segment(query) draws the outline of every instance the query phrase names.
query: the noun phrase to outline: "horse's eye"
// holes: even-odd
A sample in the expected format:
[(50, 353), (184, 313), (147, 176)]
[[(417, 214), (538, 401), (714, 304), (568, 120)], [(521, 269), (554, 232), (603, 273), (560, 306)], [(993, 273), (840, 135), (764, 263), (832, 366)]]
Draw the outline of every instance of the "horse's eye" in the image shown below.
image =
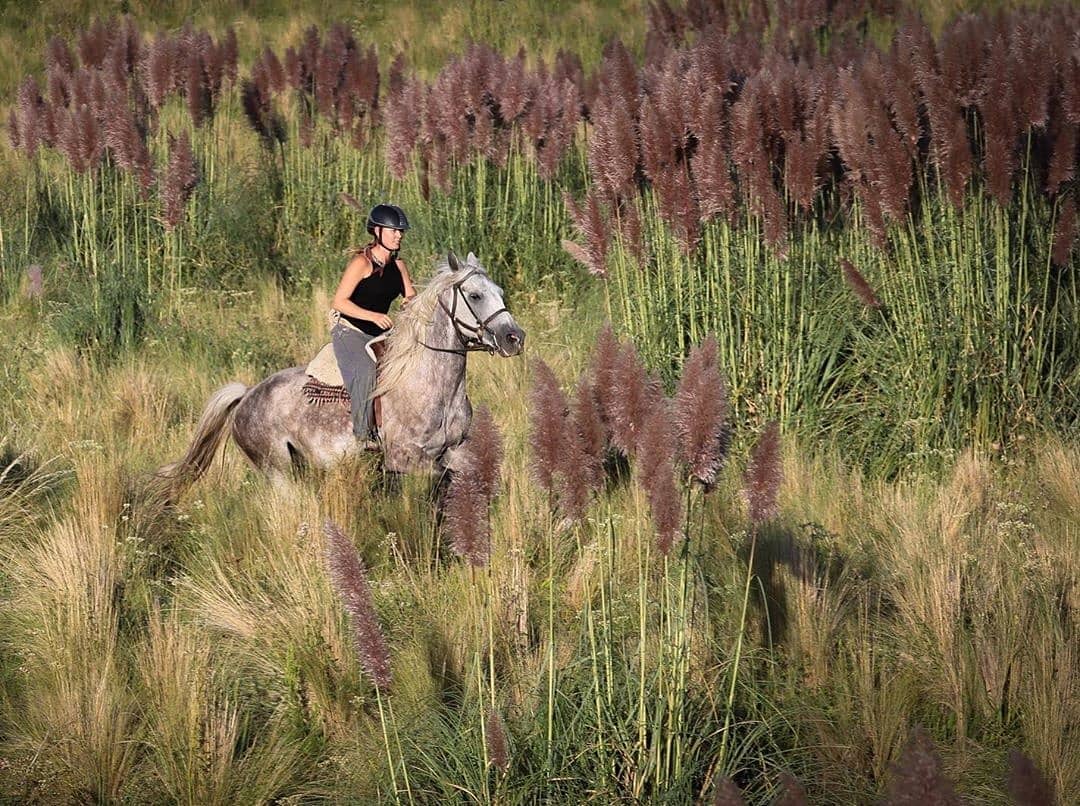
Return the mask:
[(476, 292), (472, 292), (469, 296), (472, 301), (478, 301), (481, 299), (481, 295)]

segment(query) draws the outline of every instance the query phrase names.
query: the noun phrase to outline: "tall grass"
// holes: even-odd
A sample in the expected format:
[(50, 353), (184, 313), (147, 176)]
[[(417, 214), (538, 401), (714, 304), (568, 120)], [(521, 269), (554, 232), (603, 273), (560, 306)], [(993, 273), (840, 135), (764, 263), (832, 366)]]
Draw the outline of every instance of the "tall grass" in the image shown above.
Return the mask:
[[(193, 416), (211, 383), (169, 381), (198, 375), (203, 358), (168, 350), (142, 371), (158, 383), (104, 395), (132, 370), (100, 365), (70, 376), (60, 397), (27, 396), (28, 413), (58, 423), (35, 444), (66, 454), (78, 481), (4, 542), (4, 635), (9, 636), (3, 699), (4, 792), (14, 796), (232, 799), (265, 796), (393, 797), (375, 691), (366, 681), (325, 576), (315, 522), (331, 516), (355, 536), (389, 648), (396, 735), (387, 733), (404, 801), (403, 768), (418, 801), (468, 791), (481, 800), (700, 797), (727, 775), (755, 802), (777, 793), (782, 771), (794, 772), (814, 799), (871, 800), (884, 790), (916, 721), (932, 736), (955, 789), (988, 802), (1005, 802), (1003, 753), (1020, 746), (1065, 801), (1075, 796), (1080, 767), (1067, 737), (1077, 717), (1069, 692), (1077, 638), (1060, 605), (1074, 585), (1079, 458), (1071, 447), (1046, 444), (1002, 462), (972, 455), (955, 464), (951, 478), (890, 484), (865, 478), (832, 461), (805, 459), (787, 442), (777, 518), (757, 534), (754, 554), (740, 497), (748, 429), (736, 420), (735, 453), (709, 495), (693, 494), (686, 535), (665, 560), (658, 547), (655, 514), (635, 475), (593, 492), (582, 521), (555, 531), (548, 560), (547, 496), (530, 483), (526, 396), (530, 372), (519, 362), (480, 359), (472, 369), (473, 396), (491, 406), (506, 445), (492, 514), (490, 560), (478, 575), (439, 546), (424, 479), (409, 479), (400, 493), (380, 493), (376, 470), (364, 464), (300, 486), (283, 498), (250, 475), (236, 451), (227, 451), (211, 482), (175, 510), (150, 510), (121, 482), (128, 468), (150, 467), (180, 447), (190, 418), (161, 418), (159, 406), (138, 402), (164, 393)], [(563, 340), (559, 317), (519, 313), (541, 353)], [(505, 772), (485, 748), (493, 692), (510, 747)], [(557, 383), (587, 367), (591, 342), (574, 340), (569, 358), (551, 358)], [(250, 321), (254, 300), (219, 315), (238, 324)], [(556, 664), (548, 746), (548, 662)], [(35, 372), (57, 377), (51, 347)], [(298, 339), (307, 339), (305, 315), (294, 320)], [(113, 436), (122, 420), (138, 440)]]
[[(1075, 666), (1080, 453), (1043, 425), (1067, 425), (1077, 346), (1065, 326), (1077, 302), (1067, 269), (1054, 268), (1052, 231), (1067, 230), (1071, 178), (1043, 195), (1041, 158), (1065, 136), (1027, 125), (1013, 165), (982, 188), (927, 137), (918, 158), (903, 146), (916, 96), (972, 81), (963, 65), (938, 64), (920, 37), (923, 74), (889, 85), (868, 62), (830, 120), (796, 89), (804, 78), (757, 37), (817, 65), (864, 38), (857, 14), (788, 30), (746, 6), (744, 34), (692, 51), (726, 81), (733, 66), (764, 71), (742, 87), (766, 112), (705, 91), (699, 109), (682, 103), (688, 43), (708, 41), (709, 8), (652, 4), (646, 68), (635, 67), (636, 43), (584, 53), (588, 74), (569, 56), (546, 53), (547, 65), (476, 47), (387, 75), (378, 114), (406, 128), (410, 143), (373, 130), (357, 149), (325, 87), (277, 89), (264, 42), (243, 41), (258, 62), (197, 126), (202, 91), (164, 94), (145, 148), (161, 182), (168, 171), (170, 138), (190, 137), (192, 159), (177, 157), (170, 211), (112, 151), (86, 172), (46, 147), (20, 166), (27, 183), (0, 191), (24, 216), (4, 216), (3, 418), (12, 448), (0, 456), (0, 795), (15, 800), (241, 801), (250, 800), (701, 801), (798, 802), (792, 774), (814, 802), (865, 802), (937, 788), (987, 803), (1080, 797)], [(416, 225), (405, 248), (416, 269), (445, 248), (475, 249), (509, 291), (508, 304), (529, 332), (530, 358), (474, 360), (469, 391), (502, 433), (502, 462), (484, 462), (485, 491), (437, 517), (426, 478), (387, 481), (369, 459), (273, 492), (229, 448), (195, 496), (168, 507), (140, 496), (139, 473), (178, 453), (208, 392), (226, 375), (249, 382), (309, 357), (325, 338), (326, 288), (340, 272), (340, 251), (363, 238), (362, 218), (338, 202), (340, 192), (403, 203)], [(367, 595), (337, 603), (317, 524), (336, 522), (367, 573)], [(889, 99), (889, 157), (921, 168), (885, 189), (867, 138), (873, 109), (849, 115), (865, 97)], [(392, 679), (384, 692), (356, 649), (356, 623), (382, 630)], [(668, 120), (676, 134), (710, 122), (712, 138), (635, 138), (643, 120)], [(776, 139), (785, 87), (807, 113)], [(312, 38), (304, 20), (272, 44), (280, 58)], [(605, 283), (582, 283), (559, 246), (569, 236), (585, 239), (568, 250)], [(939, 115), (973, 124), (972, 166), (980, 165), (982, 111)], [(31, 259), (43, 266), (41, 297), (23, 294)], [(782, 422), (752, 455), (752, 436), (769, 419)], [(316, 69), (325, 45), (349, 41), (341, 31), (311, 45)], [(507, 75), (521, 79), (520, 96), (492, 89)], [(495, 28), (491, 11), (477, 6), (477, 25)], [(977, 40), (969, 21), (948, 36)], [(830, 125), (846, 139), (826, 153)]]

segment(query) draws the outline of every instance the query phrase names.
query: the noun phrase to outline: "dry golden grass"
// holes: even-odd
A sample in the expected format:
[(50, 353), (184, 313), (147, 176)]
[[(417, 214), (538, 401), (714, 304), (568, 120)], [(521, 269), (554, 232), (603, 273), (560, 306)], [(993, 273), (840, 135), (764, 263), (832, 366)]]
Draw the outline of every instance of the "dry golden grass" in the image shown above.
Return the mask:
[[(427, 481), (414, 477), (388, 493), (371, 461), (361, 461), (275, 492), (229, 447), (205, 479), (171, 510), (139, 511), (132, 484), (142, 472), (181, 450), (206, 396), (223, 377), (203, 377), (197, 356), (164, 351), (105, 367), (86, 364), (69, 350), (50, 346), (38, 352), (27, 379), (26, 415), (36, 456), (58, 455), (74, 471), (70, 489), (30, 525), (2, 532), (3, 627), (18, 645), (17, 685), (0, 696), (6, 735), (3, 752), (30, 764), (17, 783), (41, 797), (124, 797), (130, 781), (164, 799), (225, 803), (254, 794), (373, 793), (386, 769), (377, 710), (353, 652), (350, 628), (325, 579), (319, 523), (328, 517), (344, 525), (372, 569), (375, 598), (393, 653), (393, 702), (399, 729), (419, 743), (446, 701), (490, 700), (489, 663), (511, 726), (544, 713), (546, 696), (547, 530), (555, 525), (529, 475), (527, 398), (529, 359), (471, 358), (469, 382), (474, 404), (487, 403), (506, 440), (503, 478), (492, 516), (494, 547), (489, 568), (474, 573), (453, 559), (434, 528)], [(1080, 757), (1066, 739), (1077, 720), (1076, 635), (1058, 615), (1076, 587), (1080, 451), (1050, 442), (1021, 464), (967, 454), (947, 477), (890, 484), (865, 479), (830, 458), (804, 459), (794, 445), (786, 445), (780, 519), (761, 539), (748, 651), (771, 660), (767, 686), (804, 729), (823, 780), (852, 793), (882, 785), (917, 715), (935, 714), (962, 738), (944, 746), (950, 771), (971, 776), (977, 738), (1005, 728), (1022, 737), (1026, 751), (1066, 795), (1080, 787)], [(674, 661), (672, 646), (687, 646), (686, 685), (715, 695), (735, 641), (747, 547), (740, 480), (743, 461), (736, 451), (715, 492), (697, 503), (690, 536), (705, 570), (688, 587), (691, 602), (681, 623), (677, 564), (665, 576), (656, 556), (648, 503), (634, 484), (612, 489), (581, 526), (557, 528), (555, 538), (555, 659), (562, 676), (577, 668), (602, 680), (608, 657), (637, 666), (639, 594), (649, 603), (644, 670), (652, 675)], [(272, 337), (299, 356), (317, 341), (326, 292), (316, 289), (306, 301), (288, 303), (275, 293), (255, 294), (189, 322), (228, 334), (243, 323), (294, 320), (296, 329)], [(567, 388), (587, 362), (592, 325), (584, 323), (581, 341), (562, 336), (573, 311), (539, 301), (518, 305), (532, 354), (544, 355)], [(612, 641), (586, 654), (589, 621)], [(751, 665), (739, 672), (747, 686), (766, 685)], [(31, 524), (14, 508), (9, 524)]]

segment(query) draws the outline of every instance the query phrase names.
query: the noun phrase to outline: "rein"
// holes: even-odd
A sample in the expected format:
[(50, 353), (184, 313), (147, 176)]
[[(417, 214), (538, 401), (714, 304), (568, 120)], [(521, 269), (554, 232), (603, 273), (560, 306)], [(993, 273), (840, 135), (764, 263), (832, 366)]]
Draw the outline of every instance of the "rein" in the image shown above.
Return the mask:
[[(473, 268), (452, 285), (453, 293), (452, 307), (447, 307), (440, 294), (438, 301), (441, 308), (446, 312), (454, 326), (455, 332), (462, 347), (457, 349), (431, 346), (418, 339), (420, 344), (429, 350), (464, 355), (468, 352), (482, 350), (494, 354), (496, 349), (483, 343), (482, 337), (485, 333), (495, 340), (495, 333), (487, 325), (501, 313), (510, 313), (506, 307), (502, 307), (481, 321), (479, 317), (461, 290), (461, 285), (480, 270)], [(479, 324), (473, 325), (458, 319), (457, 308), (459, 299), (472, 315), (473, 320)]]

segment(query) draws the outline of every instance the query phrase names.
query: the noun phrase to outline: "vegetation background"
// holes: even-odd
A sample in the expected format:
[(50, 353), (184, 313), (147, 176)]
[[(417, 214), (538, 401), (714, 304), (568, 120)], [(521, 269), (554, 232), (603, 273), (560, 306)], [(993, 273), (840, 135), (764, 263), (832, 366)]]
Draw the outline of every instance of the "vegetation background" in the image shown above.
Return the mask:
[[(14, 802), (740, 802), (919, 802), (1068, 803), (1080, 799), (1080, 638), (1074, 605), (1080, 564), (1075, 175), (1080, 28), (1074, 7), (999, 3), (739, 3), (331, 2), (5, 4), (0, 20), (0, 109), (12, 135), (0, 152), (0, 798)], [(347, 248), (363, 242), (363, 218), (339, 198), (343, 190), (367, 205), (388, 197), (404, 205), (414, 225), (404, 249), (421, 274), (447, 248), (479, 254), (529, 335), (524, 359), (471, 358), (470, 397), (490, 411), (474, 460), (501, 468), (474, 518), (437, 520), (426, 478), (389, 484), (371, 460), (273, 491), (229, 447), (205, 480), (171, 504), (146, 495), (145, 474), (182, 453), (212, 389), (304, 362), (325, 342), (325, 311)], [(372, 87), (318, 78), (323, 51), (381, 74)], [(607, 434), (591, 458), (575, 453), (591, 410)], [(876, 167), (894, 154), (911, 171), (899, 192)], [(712, 469), (695, 469), (685, 434), (702, 433)], [(126, 24), (141, 31), (145, 59), (114, 45)], [(917, 105), (916, 136), (903, 140), (903, 86)], [(607, 476), (575, 477), (572, 457), (606, 466)], [(169, 51), (164, 84), (149, 59)], [(304, 43), (318, 30), (305, 85)], [(237, 76), (227, 77), (231, 29)], [(53, 43), (69, 42), (71, 70)], [(604, 377), (625, 394), (604, 398)], [(1043, 94), (1024, 107), (1026, 85)]]

